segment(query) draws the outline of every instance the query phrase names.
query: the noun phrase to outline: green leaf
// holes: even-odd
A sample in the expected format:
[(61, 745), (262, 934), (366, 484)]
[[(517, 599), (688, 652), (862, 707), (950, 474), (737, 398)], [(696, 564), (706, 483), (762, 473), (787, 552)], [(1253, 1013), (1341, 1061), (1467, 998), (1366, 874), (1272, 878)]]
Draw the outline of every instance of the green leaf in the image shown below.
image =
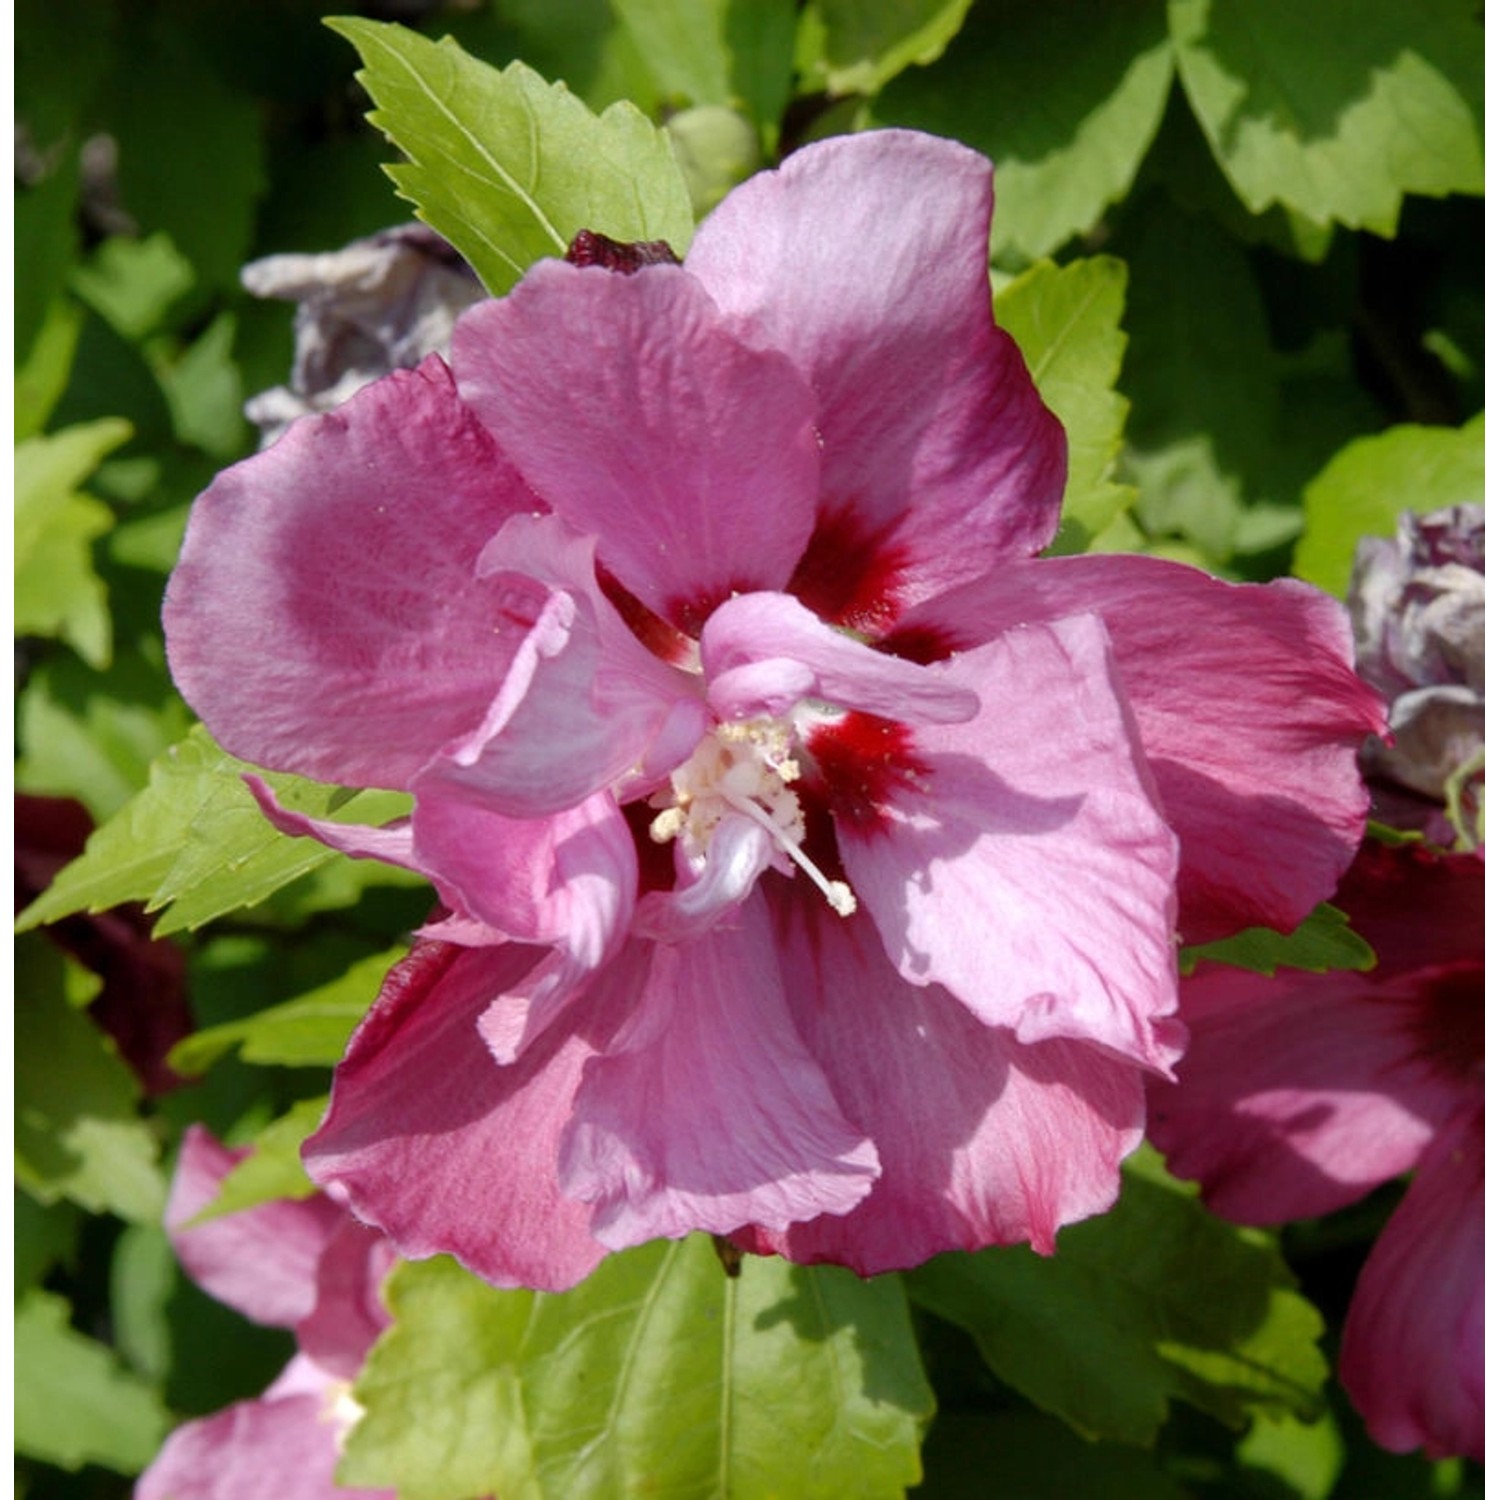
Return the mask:
[[(241, 779), (252, 768), (218, 748), (200, 725), (185, 740), (169, 748), (153, 765), (148, 786), (91, 836), (85, 850), (18, 919), (21, 930), (79, 911), (101, 911), (125, 901), (144, 901), (151, 912), (168, 908), (154, 929), (158, 936), (195, 928), (229, 911), (256, 904), (276, 890), (337, 855), (312, 839), (288, 839), (267, 821)], [(352, 792), (308, 782), (298, 777), (266, 773), (264, 778), (285, 807), (314, 817), (385, 822), (403, 813), (409, 803), (402, 793)]]
[(968, 20), (958, 41), (934, 67), (906, 73), (883, 91), (874, 108), (882, 123), (908, 125), (964, 140), (989, 156), (996, 165), (996, 208), (991, 248), (1002, 264), (1023, 263), (1050, 253), (1097, 223), (1107, 208), (1127, 193), (1160, 123), (1172, 78), (1172, 55), (1160, 9), (1145, 5), (1122, 5), (1116, 0), (1082, 0), (1069, 6), (1065, 23), (1054, 8), (1016, 0), (980, 7)]
[(1366, 941), (1349, 928), (1347, 915), (1323, 902), (1290, 935), (1267, 928), (1251, 928), (1215, 943), (1182, 949), (1179, 959), (1182, 974), (1191, 975), (1201, 961), (1215, 961), (1271, 976), (1281, 967), (1323, 974), (1332, 970), (1371, 970), (1377, 957)]
[(1278, 201), (1321, 226), (1332, 221), (1393, 236), (1403, 194), (1481, 193), (1484, 185), (1480, 111), (1483, 75), (1483, 32), (1476, 10), (1464, 0), (1328, 0), (1311, 6), (1296, 0), (1169, 0), (1168, 15), (1180, 76), (1190, 102), (1226, 175), (1253, 214)]
[(1330, 1410), (1317, 1423), (1307, 1424), (1282, 1414), (1263, 1412), (1255, 1414), (1250, 1429), (1235, 1447), (1240, 1467), (1271, 1476), (1300, 1500), (1325, 1500), (1334, 1492), (1343, 1464), (1344, 1448), (1336, 1420)]
[(1357, 439), (1344, 447), (1308, 485), (1305, 493), (1306, 527), (1294, 555), (1295, 574), (1341, 598), (1347, 590), (1357, 544), (1361, 536), (1392, 536), (1402, 511), (1423, 512), (1462, 503), (1484, 503), (1484, 417), (1481, 413), (1459, 429), (1401, 424), (1375, 436)]
[(67, 385), (73, 366), (83, 315), (81, 310), (66, 296), (57, 296), (49, 305), (24, 363), (17, 368), (15, 376), (15, 439), (18, 443), (42, 431)]
[(15, 1170), (18, 1183), (45, 1205), (65, 1198), (95, 1213), (110, 1212), (137, 1222), (155, 1222), (165, 1204), (165, 1187), (157, 1161), (157, 1144), (148, 1125), (137, 1115), (138, 1084), (105, 1035), (67, 1002), (62, 953), (43, 937), (30, 935), (16, 944), (15, 1007)]
[(1128, 404), (1114, 388), (1127, 342), (1120, 326), (1125, 304), (1127, 269), (1124, 263), (1107, 255), (1078, 260), (1061, 269), (1045, 260), (1011, 282), (995, 298), (996, 321), (1016, 339), (1044, 401), (1063, 423), (1068, 437), (1068, 476), (1061, 521), (1074, 551), (1104, 529), (1130, 503), (1134, 492), (1110, 478), (1121, 443)]
[(827, 92), (873, 94), (903, 70), (914, 64), (928, 64), (939, 58), (962, 26), (973, 0), (817, 0), (810, 13), (819, 43), (816, 72)]
[(105, 456), (131, 436), (130, 424), (118, 419), (104, 419), (48, 436), (33, 436), (18, 445), (15, 455), (15, 632), (59, 637), (73, 645), (87, 662), (100, 669), (109, 664), (111, 632), (106, 590), (93, 565), (90, 543), (114, 524), (111, 509), (77, 490)]
[(228, 461), (241, 455), (249, 445), (250, 427), (242, 412), (243, 392), (239, 369), (232, 354), (237, 324), (233, 313), (222, 313), (173, 363), (159, 362), (158, 375), (172, 413), (175, 432), (180, 441), (196, 446), (219, 459)]
[(157, 1392), (124, 1368), (108, 1347), (74, 1330), (69, 1323), (70, 1311), (66, 1299), (35, 1288), (24, 1294), (15, 1310), (14, 1341), (16, 1368), (25, 1375), (15, 1382), (15, 1440), (17, 1451), (73, 1471), (93, 1462), (127, 1475), (139, 1472), (154, 1455), (172, 1423)]
[(225, 1053), (237, 1047), (247, 1062), (288, 1066), (331, 1065), (341, 1060), (352, 1030), (368, 1010), (390, 968), (408, 954), (404, 944), (358, 962), (341, 977), (302, 996), (239, 1020), (198, 1032), (179, 1043), (171, 1054), (171, 1066), (188, 1076), (202, 1073)]
[(1233, 1227), (1206, 1212), (1190, 1187), (1171, 1178), (1143, 1152), (1129, 1162), (1119, 1203), (1109, 1214), (1061, 1230), (1056, 1256), (1040, 1257), (1026, 1247), (943, 1255), (905, 1276), (912, 1297), (920, 1306), (969, 1330), (994, 1373), (1038, 1405), (1091, 1437), (1151, 1445), (1168, 1414), (1171, 1399), (1188, 1401), (1231, 1425), (1243, 1425), (1256, 1410), (1286, 1411), (1310, 1420), (1321, 1411), (1320, 1389), (1328, 1371), (1316, 1344), (1323, 1327), (1318, 1312), (1297, 1293), (1272, 1239), (1262, 1233)]
[(13, 1285), (16, 1292), (39, 1285), (55, 1265), (73, 1262), (83, 1216), (75, 1205), (63, 1200), (50, 1204), (43, 1204), (26, 1192), (16, 1188), (13, 1192)]
[(436, 44), (397, 24), (342, 18), (326, 23), (356, 46), (365, 65), (357, 76), (377, 106), (368, 118), (408, 155), (411, 163), (388, 168), (402, 195), (417, 206), (418, 214), (463, 254), (492, 294), (503, 294), (537, 258), (561, 255), (579, 230), (588, 228), (624, 241), (666, 239), (681, 254), (692, 234), (692, 210), (669, 139), (632, 105), (620, 101), (597, 117), (561, 84), (550, 85), (518, 60), (501, 72), (469, 56), (448, 38)]
[(341, 1483), (399, 1487), (404, 1500), (457, 1500), (478, 1494), (582, 1500), (632, 1494), (833, 1497), (899, 1497), (920, 1475), (916, 1444), (932, 1407), (897, 1278), (861, 1281), (846, 1270), (747, 1257), (737, 1278), (727, 1277), (705, 1237), (653, 1244), (610, 1257), (582, 1286), (558, 1295), (495, 1290), (443, 1259), (397, 1267), (385, 1291), (396, 1322), (367, 1359), (354, 1393), (367, 1413), (348, 1441)]
[(171, 307), (195, 285), (192, 265), (178, 252), (169, 235), (160, 231), (140, 240), (117, 235), (106, 239), (87, 260), (73, 269), (71, 287), (83, 302), (103, 317), (122, 338), (137, 342), (161, 328)]
[(228, 1171), (213, 1200), (196, 1214), (190, 1223), (197, 1224), (277, 1200), (311, 1198), (318, 1190), (303, 1168), (300, 1152), (302, 1144), (320, 1123), (328, 1104), (327, 1096), (297, 1102), (290, 1110), (260, 1130), (253, 1139), (253, 1152)]

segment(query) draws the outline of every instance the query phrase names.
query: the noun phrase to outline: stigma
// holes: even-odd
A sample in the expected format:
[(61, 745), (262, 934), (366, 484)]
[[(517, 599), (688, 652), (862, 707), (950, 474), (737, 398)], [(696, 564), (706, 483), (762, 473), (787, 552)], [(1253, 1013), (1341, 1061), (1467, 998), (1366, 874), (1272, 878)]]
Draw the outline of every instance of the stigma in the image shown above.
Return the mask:
[(671, 787), (650, 798), (650, 805), (660, 810), (650, 826), (650, 838), (661, 845), (677, 839), (691, 862), (703, 863), (716, 828), (730, 812), (749, 819), (768, 834), (776, 847), (808, 876), (840, 917), (854, 914), (858, 904), (848, 883), (826, 877), (801, 848), (806, 835), (805, 818), (793, 784), (801, 775), (794, 732), (789, 724), (769, 717), (721, 723), (700, 741), (691, 756), (671, 774)]

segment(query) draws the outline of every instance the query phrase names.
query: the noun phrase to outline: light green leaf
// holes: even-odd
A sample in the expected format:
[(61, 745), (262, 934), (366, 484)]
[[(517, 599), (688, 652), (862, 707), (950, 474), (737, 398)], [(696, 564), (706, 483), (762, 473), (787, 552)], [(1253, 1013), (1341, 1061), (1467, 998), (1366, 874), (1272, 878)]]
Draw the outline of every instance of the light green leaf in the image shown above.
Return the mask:
[(1306, 527), (1293, 556), (1296, 575), (1340, 597), (1346, 593), (1358, 541), (1362, 536), (1392, 536), (1402, 511), (1421, 512), (1463, 503), (1484, 503), (1484, 417), (1481, 413), (1460, 429), (1399, 425), (1375, 436), (1357, 439), (1344, 447), (1308, 485), (1305, 493)]
[(58, 637), (71, 643), (83, 658), (98, 669), (107, 666), (110, 654), (111, 627), (105, 586), (93, 567), (90, 543), (113, 526), (114, 516), (108, 507), (77, 490), (106, 454), (130, 438), (131, 426), (120, 419), (108, 418), (66, 429), (54, 435), (28, 437), (15, 452), (15, 577), (14, 622), (16, 633)]
[[(193, 929), (229, 911), (256, 904), (281, 887), (338, 855), (313, 839), (286, 839), (265, 819), (241, 778), (251, 767), (219, 749), (200, 725), (153, 763), (148, 786), (91, 836), (85, 850), (18, 919), (23, 930), (81, 910), (100, 911), (124, 901), (144, 901), (151, 912), (168, 908), (155, 927), (157, 936)], [(404, 812), (409, 802), (401, 793), (351, 792), (310, 782), (297, 777), (267, 773), (265, 778), (285, 807), (316, 817), (384, 823)]]
[(136, 1372), (156, 1382), (165, 1381), (172, 1368), (171, 1334), (167, 1306), (179, 1277), (176, 1256), (161, 1223), (128, 1225), (118, 1239), (110, 1264), (110, 1311), (113, 1341), (121, 1356)]
[(1367, 942), (1349, 927), (1347, 915), (1323, 902), (1291, 934), (1282, 934), (1268, 928), (1250, 928), (1218, 942), (1183, 949), (1178, 958), (1183, 975), (1191, 975), (1201, 961), (1215, 961), (1271, 976), (1281, 967), (1317, 973), (1348, 969), (1367, 971), (1375, 966), (1376, 955)]
[(49, 304), (24, 363), (17, 368), (15, 375), (15, 439), (17, 443), (40, 433), (67, 386), (72, 370), (83, 317), (82, 310), (66, 297), (60, 294)]
[(445, 1259), (398, 1267), (385, 1291), (396, 1322), (368, 1358), (354, 1393), (367, 1413), (347, 1445), (341, 1483), (398, 1486), (405, 1500), (453, 1500), (489, 1493), (539, 1500), (600, 1500), (621, 1495), (859, 1497), (901, 1496), (920, 1475), (916, 1444), (932, 1408), (897, 1279), (861, 1281), (846, 1270), (747, 1257), (737, 1278), (728, 1278), (704, 1237), (682, 1242), (652, 1244), (611, 1257), (580, 1287), (559, 1295), (494, 1290)]
[(302, 1144), (320, 1123), (328, 1104), (327, 1096), (297, 1102), (290, 1110), (260, 1130), (252, 1140), (253, 1151), (226, 1174), (213, 1200), (196, 1214), (190, 1223), (197, 1224), (277, 1200), (309, 1198), (319, 1190), (303, 1168), (300, 1152)]
[(193, 287), (196, 278), (191, 264), (179, 253), (168, 235), (160, 231), (141, 240), (116, 235), (105, 240), (72, 274), (71, 286), (83, 302), (100, 314), (124, 338), (136, 343), (161, 327), (170, 308)]
[(137, 1222), (155, 1222), (165, 1204), (165, 1186), (157, 1163), (158, 1147), (149, 1127), (136, 1113), (139, 1086), (102, 1032), (67, 1002), (61, 952), (41, 936), (28, 936), (16, 944), (15, 1005), (15, 1170), (18, 1183), (45, 1205), (64, 1198), (96, 1213), (110, 1212)]
[(1480, 113), (1483, 73), (1483, 31), (1476, 10), (1464, 0), (1328, 0), (1310, 6), (1299, 0), (1169, 0), (1168, 17), (1184, 89), (1226, 175), (1253, 214), (1278, 201), (1321, 226), (1332, 221), (1392, 236), (1405, 192), (1438, 196), (1484, 191)]
[(1050, 253), (1097, 223), (1106, 209), (1128, 192), (1162, 118), (1172, 77), (1172, 55), (1160, 9), (1110, 0), (1084, 0), (1069, 6), (1065, 22), (1053, 7), (1009, 0), (979, 8), (968, 20), (960, 37), (935, 66), (905, 73), (882, 93), (874, 108), (882, 123), (907, 125), (962, 139), (988, 155), (996, 165), (996, 210), (991, 250), (1003, 264), (1024, 263)]
[(1191, 1187), (1172, 1179), (1145, 1151), (1128, 1163), (1120, 1201), (1110, 1214), (1062, 1229), (1055, 1257), (1040, 1257), (1026, 1247), (942, 1255), (905, 1277), (917, 1304), (969, 1330), (997, 1376), (1087, 1436), (1150, 1445), (1167, 1418), (1171, 1399), (1187, 1401), (1236, 1426), (1258, 1410), (1288, 1411), (1310, 1420), (1321, 1411), (1320, 1389), (1328, 1371), (1316, 1343), (1323, 1327), (1317, 1311), (1298, 1295), (1270, 1236), (1228, 1225), (1203, 1209)]
[(181, 442), (197, 446), (218, 459), (226, 461), (240, 456), (249, 445), (250, 427), (243, 414), (243, 391), (239, 368), (232, 354), (237, 324), (233, 313), (222, 313), (174, 362), (158, 361), (157, 372), (171, 411), (176, 435)]
[(730, 80), (730, 58), (724, 37), (730, 0), (611, 0), (612, 7), (631, 37), (663, 95), (679, 104), (729, 104), (734, 96)]
[(171, 1066), (187, 1075), (199, 1075), (225, 1053), (237, 1047), (247, 1062), (289, 1066), (332, 1065), (342, 1057), (351, 1032), (368, 1010), (390, 968), (408, 954), (406, 944), (355, 963), (343, 976), (306, 994), (245, 1018), (197, 1032), (179, 1043), (171, 1052)]
[(15, 1311), (14, 1340), (16, 1368), (25, 1376), (15, 1381), (15, 1440), (17, 1451), (73, 1471), (94, 1462), (124, 1474), (136, 1474), (151, 1460), (172, 1423), (158, 1393), (123, 1367), (108, 1347), (70, 1328), (68, 1302), (52, 1293), (34, 1289), (24, 1294)]
[(1121, 443), (1128, 403), (1114, 388), (1127, 342), (1120, 326), (1125, 304), (1127, 269), (1124, 263), (1107, 255), (1078, 260), (1061, 269), (1049, 261), (1041, 262), (1008, 284), (995, 299), (996, 320), (1016, 339), (1044, 401), (1063, 423), (1068, 439), (1068, 476), (1062, 514), (1062, 540), (1067, 550), (1080, 550), (1130, 503), (1134, 492), (1110, 478)]
[(588, 228), (623, 241), (666, 239), (682, 254), (692, 234), (692, 210), (669, 139), (632, 105), (620, 101), (597, 117), (561, 84), (550, 85), (518, 60), (501, 72), (469, 56), (448, 38), (436, 44), (400, 25), (341, 17), (327, 23), (356, 46), (365, 65), (357, 76), (377, 106), (369, 117), (411, 160), (388, 169), (403, 196), (416, 205), (420, 216), (459, 249), (494, 295), (504, 293), (537, 258), (562, 255), (578, 230)]
[(1241, 1468), (1267, 1474), (1301, 1500), (1325, 1500), (1333, 1493), (1343, 1467), (1344, 1447), (1336, 1420), (1330, 1410), (1314, 1423), (1304, 1423), (1284, 1414), (1257, 1412), (1246, 1435), (1236, 1444), (1236, 1455)]
[(686, 109), (672, 116), (666, 127), (671, 138), (688, 188), (695, 213), (702, 216), (718, 203), (736, 185), (761, 165), (760, 150), (754, 127), (741, 113), (722, 106), (706, 105)]
[(962, 26), (973, 0), (816, 0), (803, 24), (812, 28), (817, 41), (816, 75), (829, 93), (874, 93), (899, 73), (914, 64), (928, 64), (939, 58)]

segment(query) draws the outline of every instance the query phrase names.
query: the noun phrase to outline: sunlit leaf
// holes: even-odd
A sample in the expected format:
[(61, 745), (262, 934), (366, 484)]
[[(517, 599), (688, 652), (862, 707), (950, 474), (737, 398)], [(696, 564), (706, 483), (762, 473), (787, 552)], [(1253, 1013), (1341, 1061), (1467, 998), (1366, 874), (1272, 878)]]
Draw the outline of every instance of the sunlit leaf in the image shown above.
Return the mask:
[(316, 1128), (326, 1111), (327, 1101), (326, 1097), (301, 1101), (258, 1132), (251, 1143), (253, 1153), (238, 1162), (225, 1176), (214, 1199), (194, 1216), (193, 1223), (200, 1223), (276, 1200), (309, 1198), (318, 1190), (303, 1168), (300, 1153), (301, 1145)]
[(1283, 967), (1323, 974), (1332, 970), (1369, 970), (1375, 966), (1376, 955), (1367, 942), (1349, 927), (1346, 914), (1323, 902), (1291, 934), (1282, 934), (1268, 928), (1251, 928), (1214, 943), (1183, 949), (1179, 956), (1182, 973), (1190, 976), (1201, 961), (1216, 961), (1270, 976)]
[(817, 0), (807, 13), (817, 41), (817, 72), (829, 92), (873, 94), (897, 74), (914, 64), (929, 64), (941, 56), (963, 24), (973, 0)]

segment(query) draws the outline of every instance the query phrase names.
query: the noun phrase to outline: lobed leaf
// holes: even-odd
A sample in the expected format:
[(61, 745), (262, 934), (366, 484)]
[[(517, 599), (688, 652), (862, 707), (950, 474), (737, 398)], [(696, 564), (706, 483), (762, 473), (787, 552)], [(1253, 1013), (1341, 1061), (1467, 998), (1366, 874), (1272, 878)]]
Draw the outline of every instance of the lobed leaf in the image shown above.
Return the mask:
[(1291, 934), (1283, 934), (1268, 928), (1250, 928), (1218, 942), (1183, 949), (1178, 957), (1182, 974), (1191, 975), (1199, 963), (1210, 960), (1271, 976), (1281, 967), (1319, 973), (1349, 969), (1368, 971), (1376, 965), (1376, 954), (1369, 944), (1349, 927), (1346, 914), (1322, 902)]
[(562, 255), (578, 230), (588, 228), (623, 241), (667, 239), (681, 255), (691, 236), (693, 221), (687, 190), (667, 136), (630, 103), (618, 102), (596, 116), (561, 84), (550, 85), (519, 60), (499, 71), (465, 53), (450, 37), (437, 44), (398, 24), (339, 17), (326, 23), (356, 46), (365, 65), (357, 76), (377, 105), (368, 118), (411, 159), (387, 170), (421, 217), (463, 253), (490, 292), (500, 296), (540, 257)]
[(686, 1496), (898, 1497), (919, 1477), (917, 1442), (932, 1408), (898, 1279), (860, 1280), (842, 1268), (797, 1268), (777, 1259), (745, 1258), (739, 1277), (728, 1278), (705, 1238), (653, 1244), (612, 1256), (582, 1286), (558, 1295), (494, 1290), (446, 1259), (398, 1267), (385, 1291), (396, 1321), (369, 1357), (354, 1393), (367, 1414), (349, 1439), (340, 1482), (398, 1487), (405, 1500), (452, 1500), (483, 1493), (576, 1500), (641, 1493)]

